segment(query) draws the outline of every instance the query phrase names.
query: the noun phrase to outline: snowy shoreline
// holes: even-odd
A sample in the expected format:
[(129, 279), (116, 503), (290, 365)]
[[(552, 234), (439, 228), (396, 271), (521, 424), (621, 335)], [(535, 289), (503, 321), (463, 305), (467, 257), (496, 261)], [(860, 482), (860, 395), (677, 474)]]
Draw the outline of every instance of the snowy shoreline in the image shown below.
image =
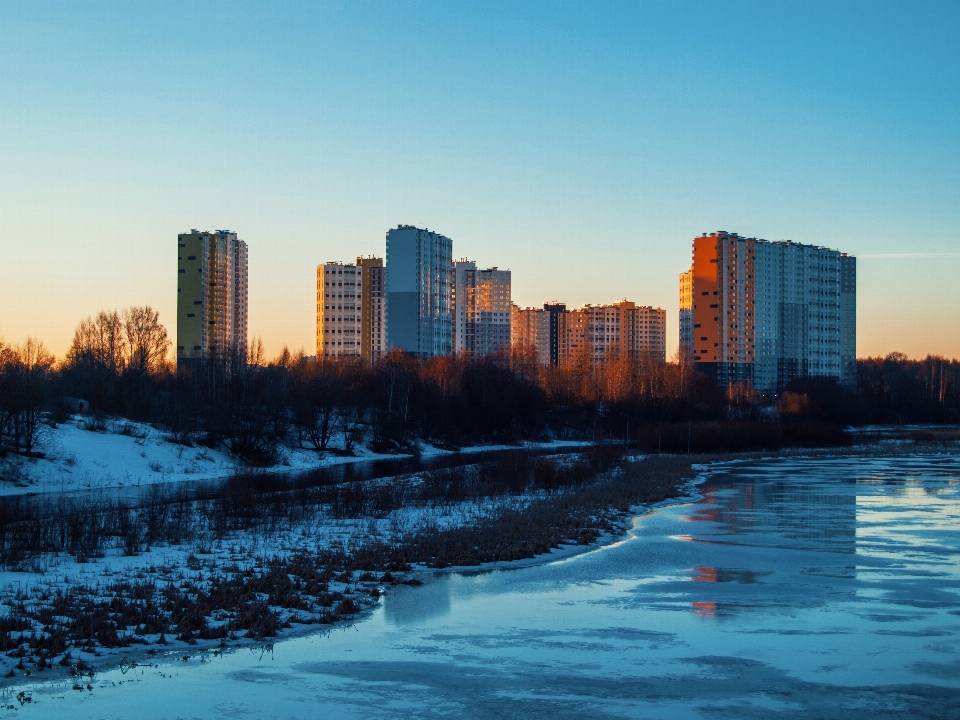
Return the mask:
[[(0, 693), (13, 686), (36, 688), (62, 683), (64, 690), (83, 691), (98, 673), (119, 668), (151, 667), (183, 662), (186, 667), (191, 663), (203, 663), (207, 657), (247, 650), (270, 652), (275, 644), (300, 638), (347, 630), (364, 621), (382, 604), (380, 599), (391, 592), (391, 583), (365, 583), (365, 591), (376, 586), (379, 596), (359, 601), (360, 611), (333, 624), (292, 622), (274, 637), (257, 639), (244, 637), (235, 637), (226, 642), (219, 640), (195, 640), (192, 644), (169, 638), (166, 645), (138, 645), (116, 648), (98, 648), (95, 653), (73, 650), (74, 660), (82, 660), (93, 671), (92, 675), (72, 675), (70, 667), (49, 666), (43, 673), (35, 673), (28, 676), (0, 677)], [(727, 460), (700, 466), (697, 476), (681, 488), (682, 496), (662, 500), (650, 505), (632, 506), (626, 514), (625, 521), (617, 532), (605, 532), (589, 544), (569, 543), (530, 558), (441, 568), (432, 568), (420, 563), (413, 565), (408, 571), (396, 573), (396, 585), (429, 583), (433, 577), (450, 574), (477, 574), (499, 570), (511, 570), (566, 561), (630, 540), (636, 523), (642, 518), (664, 507), (695, 502), (699, 498), (696, 488), (711, 476), (714, 465), (726, 465)]]
[[(312, 532), (278, 541), (261, 535), (243, 538), (237, 532), (201, 552), (191, 542), (177, 547), (162, 546), (131, 557), (113, 555), (87, 563), (78, 563), (61, 557), (38, 573), (3, 572), (0, 577), (8, 606), (17, 596), (30, 594), (30, 575), (34, 575), (34, 591), (44, 584), (47, 593), (82, 583), (97, 585), (141, 573), (163, 582), (201, 582), (227, 564), (262, 572), (268, 556), (288, 557), (313, 543), (348, 548), (359, 538), (368, 537), (371, 532), (389, 537), (392, 530), (404, 527), (409, 531), (439, 523), (450, 527), (482, 520), (505, 510), (520, 509), (530, 500), (526, 496), (465, 502), (453, 508), (405, 508), (401, 514), (374, 523), (372, 517), (333, 522), (319, 518)], [(877, 447), (770, 454), (757, 453), (744, 456), (711, 458), (708, 463), (691, 466), (697, 475), (677, 488), (679, 496), (644, 505), (634, 505), (618, 513), (620, 525), (614, 524), (615, 530), (597, 535), (588, 545), (562, 541), (561, 546), (528, 558), (435, 568), (417, 562), (405, 573), (395, 573), (396, 578), (422, 578), (429, 583), (429, 575), (447, 573), (477, 573), (564, 561), (629, 539), (632, 526), (644, 516), (666, 505), (696, 502), (698, 486), (728, 466), (778, 458), (841, 457), (856, 454), (884, 454), (898, 452), (899, 444), (887, 443), (879, 453)], [(361, 623), (378, 604), (378, 596), (370, 594), (391, 591), (382, 580), (351, 577), (347, 582), (329, 581), (329, 591), (357, 601), (359, 612), (337, 616), (337, 624), (303, 623), (288, 615), (289, 627), (285, 627), (271, 640), (231, 636), (228, 643), (218, 639), (181, 641), (168, 637), (169, 646), (158, 646), (156, 636), (140, 635), (152, 644), (110, 648), (97, 647), (95, 654), (70, 648), (75, 660), (79, 657), (95, 668), (105, 669), (109, 663), (126, 661), (141, 664), (196, 657), (232, 649), (266, 647), (284, 640)], [(0, 683), (0, 687), (24, 683), (24, 670), (11, 667), (18, 658), (1, 657), (0, 670), (13, 673)], [(52, 671), (33, 672), (37, 682), (59, 679), (72, 683), (67, 667), (56, 665), (51, 658)], [(44, 577), (52, 572), (54, 582)]]
[[(0, 462), (0, 497), (62, 493), (90, 490), (116, 490), (142, 488), (147, 486), (221, 480), (240, 473), (279, 474), (302, 472), (373, 461), (414, 458), (412, 454), (386, 454), (376, 453), (358, 444), (348, 456), (333, 442), (326, 452), (303, 447), (281, 446), (279, 463), (271, 467), (253, 468), (243, 465), (223, 450), (177, 444), (167, 439), (165, 432), (150, 425), (121, 419), (99, 420), (77, 414), (55, 427), (46, 427), (40, 439), (43, 457), (26, 457), (9, 455)], [(448, 455), (468, 455), (501, 450), (545, 450), (582, 447), (590, 443), (578, 441), (527, 442), (519, 445), (494, 444), (465, 447), (455, 450), (426, 446), (420, 449), (420, 458), (425, 460)]]

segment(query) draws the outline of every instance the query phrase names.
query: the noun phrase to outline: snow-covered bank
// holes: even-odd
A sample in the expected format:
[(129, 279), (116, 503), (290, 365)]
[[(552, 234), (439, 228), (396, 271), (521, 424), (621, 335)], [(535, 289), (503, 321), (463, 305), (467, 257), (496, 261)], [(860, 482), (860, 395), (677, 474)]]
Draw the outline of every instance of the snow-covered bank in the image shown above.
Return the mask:
[[(151, 484), (217, 479), (248, 469), (223, 450), (177, 444), (167, 439), (167, 433), (152, 426), (122, 419), (100, 420), (82, 416), (75, 416), (55, 427), (45, 427), (39, 442), (44, 457), (31, 458), (9, 455), (0, 462), (0, 496), (146, 486)], [(353, 455), (319, 452), (311, 448), (280, 446), (280, 462), (271, 468), (258, 468), (257, 472), (293, 472), (379, 459), (393, 459), (399, 456), (375, 453), (360, 445), (354, 446)], [(458, 453), (467, 454), (516, 448), (508, 445), (481, 445), (456, 451), (428, 446), (421, 448), (421, 456), (427, 458)], [(520, 447), (549, 449), (589, 444), (566, 441), (548, 443), (525, 443)]]
[[(568, 560), (506, 572), (436, 574), (418, 588), (396, 588), (361, 622), (327, 633), (295, 624), (270, 648), (233, 651), (178, 644), (156, 648), (150, 667), (121, 665), (121, 656), (145, 652), (134, 648), (95, 658), (102, 671), (75, 691), (50, 669), (14, 679), (4, 695), (14, 715), (33, 718), (314, 717), (346, 718), (431, 716), (596, 717), (954, 717), (960, 704), (960, 685), (950, 651), (956, 646), (955, 602), (950, 602), (958, 580), (956, 517), (959, 466), (932, 453), (929, 457), (771, 460), (729, 467), (730, 475), (700, 486), (698, 503), (660, 507), (637, 522), (629, 540)], [(861, 561), (857, 572), (850, 572), (851, 551)], [(20, 707), (16, 696), (22, 692), (32, 700)], [(785, 482), (796, 484), (797, 492), (783, 492)]]
[[(45, 672), (52, 662), (69, 664), (75, 652), (110, 654), (141, 648), (161, 652), (178, 647), (270, 637), (290, 626), (330, 623), (354, 617), (376, 602), (384, 586), (400, 580), (415, 566), (443, 567), (464, 562), (528, 558), (559, 549), (553, 556), (571, 554), (616, 531), (624, 508), (672, 495), (677, 471), (654, 459), (653, 471), (637, 473), (613, 467), (608, 473), (574, 457), (537, 459), (509, 454), (494, 462), (336, 486), (274, 494), (254, 506), (235, 505), (233, 496), (207, 500), (180, 498), (147, 502), (135, 508), (94, 504), (79, 513), (53, 506), (50, 517), (29, 515), (8, 526), (7, 572), (0, 574), (0, 638), (8, 652), (0, 667), (10, 680), (28, 672)], [(524, 478), (522, 483), (504, 483), (505, 474)]]
[[(77, 416), (54, 427), (45, 428), (39, 445), (45, 457), (29, 458), (9, 455), (5, 461), (10, 479), (0, 483), (0, 495), (10, 495), (128, 487), (183, 481), (211, 479), (230, 475), (243, 468), (226, 451), (199, 446), (190, 447), (170, 442), (164, 432), (149, 425), (120, 419), (103, 421)], [(279, 464), (264, 471), (275, 472), (312, 469), (334, 464), (386, 457), (358, 448), (353, 458), (319, 453), (311, 449), (283, 447)]]
[[(426, 574), (458, 564), (461, 572), (550, 563), (605, 546), (613, 548), (625, 541), (628, 525), (655, 506), (689, 501), (706, 475), (753, 459), (725, 458), (706, 467), (677, 459), (650, 457), (633, 463), (648, 468), (596, 475), (597, 482), (564, 484), (560, 493), (529, 488), (519, 495), (483, 496), (455, 503), (449, 494), (408, 493), (387, 513), (379, 505), (345, 517), (330, 495), (306, 507), (296, 498), (281, 508), (272, 501), (221, 531), (215, 503), (196, 503), (187, 539), (175, 542), (151, 541), (128, 554), (122, 534), (99, 555), (86, 554), (82, 560), (68, 552), (25, 557), (18, 572), (0, 575), (4, 605), (0, 619), (8, 622), (6, 658), (0, 658), (0, 674), (14, 673), (4, 684), (17, 683), (28, 671), (50, 677), (49, 663), (69, 662), (82, 651), (85, 662), (101, 668), (115, 667), (122, 657), (145, 659), (173, 651), (194, 657), (204, 647), (211, 651), (258, 641), (279, 631), (283, 638), (326, 627), (330, 621), (362, 617), (388, 585), (412, 568)], [(459, 470), (368, 481), (369, 497), (376, 498), (378, 490), (420, 486), (436, 493), (439, 481), (455, 481)], [(781, 468), (793, 467), (794, 458), (783, 458)], [(564, 465), (575, 459), (547, 460)]]
[[(521, 510), (532, 498), (524, 496), (439, 505), (399, 508), (382, 517), (336, 518), (321, 510), (309, 519), (282, 528), (230, 531), (220, 538), (201, 530), (186, 543), (154, 545), (130, 555), (121, 547), (109, 547), (101, 557), (78, 559), (65, 554), (46, 554), (31, 559), (16, 571), (0, 571), (0, 624), (20, 622), (18, 647), (0, 656), (0, 688), (26, 676), (47, 679), (75, 676), (76, 689), (83, 688), (83, 673), (117, 666), (121, 659), (142, 665), (169, 655), (186, 656), (266, 643), (279, 631), (285, 639), (326, 629), (333, 623), (360, 619), (378, 604), (380, 595), (392, 584), (418, 581), (399, 570), (370, 572), (349, 569), (352, 554), (369, 543), (396, 544), (424, 529), (445, 530), (475, 523), (509, 509)], [(218, 596), (244, 578), (253, 579), (252, 592), (240, 592), (247, 609), (262, 613), (270, 631), (248, 629), (237, 617), (244, 605), (207, 613), (192, 631), (190, 613), (177, 613), (183, 602), (207, 593)], [(145, 601), (159, 612), (161, 626), (151, 626), (151, 619), (140, 605)], [(271, 577), (279, 572), (280, 579), (294, 578), (289, 591), (279, 590)], [(76, 628), (86, 624), (98, 630), (84, 631), (91, 642), (78, 642)], [(27, 636), (41, 640), (28, 646)], [(103, 608), (110, 608), (105, 626)], [(298, 576), (293, 573), (294, 568), (307, 570)]]

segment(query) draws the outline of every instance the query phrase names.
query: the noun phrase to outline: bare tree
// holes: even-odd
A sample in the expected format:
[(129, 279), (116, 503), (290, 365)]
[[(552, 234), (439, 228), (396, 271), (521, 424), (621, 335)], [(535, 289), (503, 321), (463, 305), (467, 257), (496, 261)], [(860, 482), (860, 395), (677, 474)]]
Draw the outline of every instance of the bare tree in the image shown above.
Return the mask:
[(166, 366), (168, 350), (171, 344), (168, 338), (166, 329), (159, 321), (159, 313), (148, 306), (130, 307), (123, 310), (121, 315), (124, 334), (125, 369), (144, 375), (161, 371)]
[(343, 399), (343, 383), (337, 376), (337, 367), (333, 363), (325, 364), (318, 363), (300, 369), (293, 398), (294, 412), (294, 421), (300, 434), (301, 439), (305, 438), (315, 449), (321, 451), (326, 450), (330, 440), (340, 427), (341, 416), (340, 409)]
[(82, 320), (75, 331), (73, 341), (67, 355), (68, 363), (76, 365), (86, 365), (102, 368), (116, 375), (123, 369), (126, 353), (126, 345), (123, 322), (118, 311), (101, 311), (98, 315)]
[(248, 365), (259, 366), (266, 365), (266, 357), (263, 343), (260, 336), (255, 336), (249, 343), (246, 360)]
[(22, 345), (4, 349), (0, 361), (0, 390), (0, 401), (10, 443), (15, 451), (30, 454), (34, 452), (50, 393), (50, 377), (55, 361), (54, 357), (39, 340), (29, 336)]
[(12, 447), (13, 439), (13, 409), (12, 405), (13, 393), (12, 373), (10, 371), (13, 359), (13, 350), (0, 339), (0, 453)]

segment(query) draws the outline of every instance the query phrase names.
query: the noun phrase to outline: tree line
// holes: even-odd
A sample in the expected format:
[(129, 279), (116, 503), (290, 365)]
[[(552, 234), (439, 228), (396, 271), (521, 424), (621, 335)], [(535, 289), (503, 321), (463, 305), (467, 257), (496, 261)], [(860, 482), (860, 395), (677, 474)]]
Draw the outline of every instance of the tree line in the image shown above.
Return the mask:
[(602, 364), (563, 368), (538, 365), (532, 353), (521, 350), (488, 357), (446, 356), (420, 360), (396, 350), (371, 367), (352, 359), (316, 361), (285, 349), (275, 358), (266, 359), (261, 341), (254, 339), (245, 356), (176, 364), (170, 360), (170, 341), (157, 312), (148, 307), (134, 307), (88, 317), (77, 326), (69, 351), (59, 361), (35, 338), (16, 346), (0, 342), (0, 452), (35, 453), (45, 423), (63, 421), (82, 397), (95, 415), (114, 415), (164, 427), (175, 442), (223, 447), (253, 465), (276, 463), (280, 444), (293, 442), (321, 451), (352, 452), (361, 441), (378, 452), (415, 451), (421, 441), (452, 448), (483, 442), (511, 443), (550, 437), (653, 443), (650, 427), (672, 428), (667, 434), (677, 439), (688, 425), (709, 423), (715, 428), (735, 422), (817, 423), (833, 424), (957, 422), (960, 405), (960, 362), (933, 356), (916, 362), (898, 354), (858, 361), (858, 389), (845, 389), (829, 378), (796, 379), (773, 403), (743, 382), (721, 389), (697, 371), (684, 354), (670, 362), (612, 357)]

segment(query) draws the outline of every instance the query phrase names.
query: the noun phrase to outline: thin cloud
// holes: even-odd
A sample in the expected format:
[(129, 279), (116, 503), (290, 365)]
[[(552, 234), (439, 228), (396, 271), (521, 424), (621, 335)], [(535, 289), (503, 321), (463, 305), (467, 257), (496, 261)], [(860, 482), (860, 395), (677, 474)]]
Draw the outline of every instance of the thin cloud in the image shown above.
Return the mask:
[(897, 253), (875, 254), (864, 254), (856, 256), (862, 259), (886, 259), (909, 258), (927, 258), (950, 257), (960, 257), (960, 252), (940, 252), (938, 253)]

